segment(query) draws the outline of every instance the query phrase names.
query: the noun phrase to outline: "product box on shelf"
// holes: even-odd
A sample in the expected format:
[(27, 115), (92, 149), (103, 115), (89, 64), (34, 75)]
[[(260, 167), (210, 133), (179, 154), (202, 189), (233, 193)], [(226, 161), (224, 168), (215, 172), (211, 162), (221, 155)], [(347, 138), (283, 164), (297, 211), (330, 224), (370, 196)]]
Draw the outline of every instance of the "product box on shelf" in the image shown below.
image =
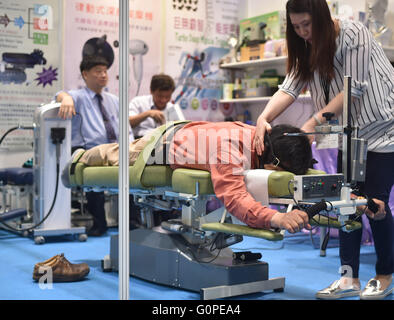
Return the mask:
[(259, 28), (261, 21), (267, 25), (263, 30), (265, 35), (265, 39), (268, 40), (281, 39), (285, 38), (286, 22), (286, 14), (284, 10), (281, 10), (245, 19), (240, 21), (240, 41), (244, 41), (244, 37), (248, 37), (250, 41), (257, 40), (255, 39), (261, 38), (261, 33), (259, 32)]
[(247, 61), (254, 60), (263, 59), (264, 55), (264, 44), (260, 44), (253, 46), (241, 47), (240, 53), (241, 51), (240, 60), (243, 61)]
[(244, 44), (240, 51), (240, 61), (246, 61), (269, 58), (286, 54), (285, 43), (285, 34), (286, 20), (285, 11), (276, 11), (270, 13), (246, 19), (240, 21), (240, 42)]

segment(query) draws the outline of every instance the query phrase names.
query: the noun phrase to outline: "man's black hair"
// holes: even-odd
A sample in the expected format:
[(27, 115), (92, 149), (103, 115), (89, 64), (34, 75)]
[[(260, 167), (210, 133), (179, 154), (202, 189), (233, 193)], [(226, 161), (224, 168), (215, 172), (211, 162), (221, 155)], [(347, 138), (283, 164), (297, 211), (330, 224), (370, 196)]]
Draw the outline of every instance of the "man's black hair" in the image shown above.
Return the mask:
[(83, 71), (88, 71), (94, 67), (100, 65), (106, 66), (108, 68), (109, 65), (108, 62), (104, 57), (96, 55), (92, 55), (88, 56), (85, 56), (81, 62), (80, 65), (80, 70), (81, 74)]
[(173, 78), (168, 75), (164, 74), (157, 74), (152, 77), (150, 87), (151, 92), (153, 92), (157, 90), (164, 91), (170, 91), (168, 90), (174, 91), (175, 89), (175, 83), (173, 79)]
[(262, 158), (264, 164), (274, 163), (280, 161), (278, 166), (285, 170), (301, 176), (306, 173), (308, 169), (312, 167), (312, 150), (307, 136), (285, 136), (284, 133), (299, 133), (303, 132), (299, 128), (289, 125), (282, 125), (274, 126), (270, 134), (266, 134), (264, 141), (264, 152)]

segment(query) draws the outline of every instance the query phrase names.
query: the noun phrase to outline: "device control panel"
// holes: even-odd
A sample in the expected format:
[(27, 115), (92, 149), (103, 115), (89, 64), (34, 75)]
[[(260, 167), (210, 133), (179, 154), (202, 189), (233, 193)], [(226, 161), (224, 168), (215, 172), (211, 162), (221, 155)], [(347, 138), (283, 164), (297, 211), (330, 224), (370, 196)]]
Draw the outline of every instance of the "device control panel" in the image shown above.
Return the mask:
[(330, 201), (340, 200), (341, 194), (341, 190), (344, 180), (343, 174), (327, 174), (325, 175), (299, 175), (294, 176), (293, 186), (294, 188), (294, 198), (298, 201), (318, 201), (324, 199)]

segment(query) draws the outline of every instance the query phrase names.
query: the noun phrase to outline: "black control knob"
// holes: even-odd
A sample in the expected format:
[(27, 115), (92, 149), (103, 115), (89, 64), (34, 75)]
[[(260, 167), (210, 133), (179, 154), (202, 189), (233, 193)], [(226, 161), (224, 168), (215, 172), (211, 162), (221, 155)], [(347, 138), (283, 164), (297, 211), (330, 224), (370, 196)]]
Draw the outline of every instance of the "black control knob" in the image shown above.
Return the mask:
[(333, 191), (337, 189), (337, 184), (334, 183), (333, 185), (332, 183), (331, 190), (333, 190)]

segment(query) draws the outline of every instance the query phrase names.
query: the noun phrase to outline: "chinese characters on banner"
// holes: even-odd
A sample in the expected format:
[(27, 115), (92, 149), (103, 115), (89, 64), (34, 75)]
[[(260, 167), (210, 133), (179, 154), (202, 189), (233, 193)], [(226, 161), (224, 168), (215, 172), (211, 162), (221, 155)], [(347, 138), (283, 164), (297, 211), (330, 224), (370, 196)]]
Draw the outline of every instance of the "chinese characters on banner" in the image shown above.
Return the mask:
[[(198, 120), (217, 117), (221, 120), (232, 113), (231, 105), (226, 107), (219, 104), (221, 84), (226, 80), (217, 65), (221, 57), (228, 52), (227, 41), (229, 35), (238, 33), (238, 0), (194, 0), (190, 1), (170, 0), (130, 0), (130, 84), (129, 95), (130, 99), (137, 95), (149, 94), (149, 83), (152, 75), (161, 72), (169, 73), (176, 80), (177, 88), (172, 98), (182, 107), (187, 118)], [(113, 63), (109, 70), (109, 78), (108, 91), (118, 95), (118, 19), (119, 9), (117, 0), (68, 0), (65, 5), (65, 30), (65, 90), (85, 86), (78, 69), (86, 43), (97, 47), (97, 43), (106, 43), (106, 50), (113, 54)]]
[(233, 114), (232, 105), (223, 105), (219, 103), (221, 92), (221, 86), (225, 81), (225, 76), (219, 68), (219, 61), (228, 51), (227, 40), (231, 34), (238, 34), (239, 30), (238, 11), (239, 0), (194, 0), (188, 1), (166, 0), (166, 27), (164, 56), (165, 62), (163, 71), (174, 77), (176, 84), (176, 89), (173, 98), (181, 107), (186, 118), (192, 120), (215, 120), (220, 121)]
[[(109, 78), (108, 91), (118, 96), (119, 90), (118, 76), (119, 72), (119, 2), (115, 0), (67, 0), (65, 4), (65, 46), (64, 51), (65, 75), (64, 82), (66, 90), (75, 89), (85, 85), (79, 70), (79, 65), (82, 59), (83, 53), (90, 54), (100, 50), (107, 56), (111, 56), (112, 64), (108, 71)], [(148, 94), (151, 76), (160, 71), (160, 48), (161, 26), (161, 7), (156, 0), (130, 0), (130, 10), (129, 14), (130, 22), (130, 41), (129, 45), (130, 49), (130, 85), (129, 94), (130, 100), (137, 94)]]
[[(53, 98), (55, 93), (61, 88), (61, 72), (60, 68), (61, 58), (61, 52), (58, 24), (59, 11), (57, 0), (49, 0), (38, 2), (30, 0), (20, 1), (5, 0), (0, 2), (0, 136), (11, 128), (19, 126), (33, 126), (35, 109), (42, 104), (50, 102)], [(17, 130), (9, 134), (0, 147), (0, 150), (23, 151), (32, 150), (33, 131)]]

